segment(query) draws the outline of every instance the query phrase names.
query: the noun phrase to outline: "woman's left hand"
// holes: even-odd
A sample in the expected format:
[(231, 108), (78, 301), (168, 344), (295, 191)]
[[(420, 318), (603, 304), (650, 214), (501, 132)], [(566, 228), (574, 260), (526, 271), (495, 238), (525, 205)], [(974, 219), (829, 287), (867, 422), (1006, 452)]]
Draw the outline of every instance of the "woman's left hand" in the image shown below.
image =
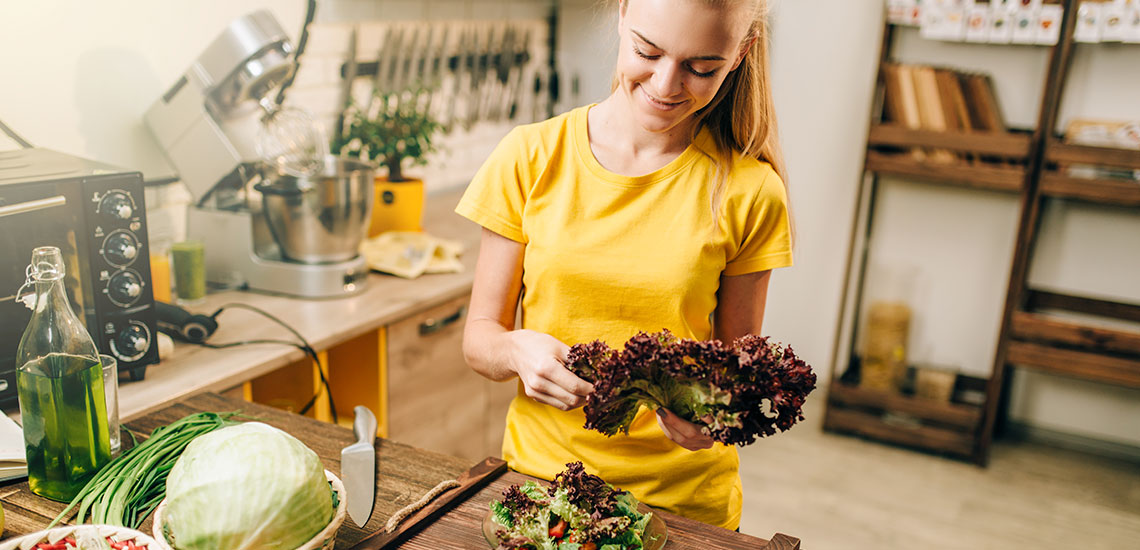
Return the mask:
[(663, 407), (657, 409), (657, 422), (667, 437), (685, 449), (692, 451), (704, 450), (712, 447), (714, 442), (712, 438), (702, 432), (700, 426), (685, 420)]

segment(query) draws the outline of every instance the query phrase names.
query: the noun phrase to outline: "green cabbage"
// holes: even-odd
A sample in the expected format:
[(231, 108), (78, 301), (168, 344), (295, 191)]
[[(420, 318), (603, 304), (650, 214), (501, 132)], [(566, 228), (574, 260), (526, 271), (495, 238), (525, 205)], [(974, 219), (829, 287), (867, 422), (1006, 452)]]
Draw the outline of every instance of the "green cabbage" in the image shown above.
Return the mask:
[(332, 493), (321, 462), (315, 452), (284, 431), (258, 422), (250, 422), (220, 429), (199, 437), (189, 444), (171, 471), (167, 481), (164, 519), (167, 537), (173, 547), (179, 550), (292, 550), (302, 545), (323, 529), (331, 521), (334, 511)]

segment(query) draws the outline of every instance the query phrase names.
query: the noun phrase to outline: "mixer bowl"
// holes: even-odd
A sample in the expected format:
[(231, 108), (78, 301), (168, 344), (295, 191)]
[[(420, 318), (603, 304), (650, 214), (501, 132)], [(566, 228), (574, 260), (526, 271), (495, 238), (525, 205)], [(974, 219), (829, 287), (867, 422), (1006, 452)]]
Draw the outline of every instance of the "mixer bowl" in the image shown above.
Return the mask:
[(293, 261), (312, 264), (341, 262), (355, 258), (369, 225), (373, 201), (374, 167), (366, 162), (327, 155), (322, 170), (310, 176), (300, 176), (277, 174), (270, 180), (254, 186), (262, 195), (262, 212), (270, 231), (285, 257)]

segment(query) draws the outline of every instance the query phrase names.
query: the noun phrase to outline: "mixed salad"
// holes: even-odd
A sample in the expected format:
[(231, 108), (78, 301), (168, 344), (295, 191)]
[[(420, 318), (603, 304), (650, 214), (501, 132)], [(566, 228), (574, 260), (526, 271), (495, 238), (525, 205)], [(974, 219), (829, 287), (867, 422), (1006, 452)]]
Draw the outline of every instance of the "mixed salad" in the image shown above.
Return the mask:
[(499, 542), (496, 550), (642, 550), (651, 540), (647, 538), (646, 529), (652, 516), (652, 512), (642, 513), (637, 510), (639, 503), (630, 493), (613, 487), (599, 477), (586, 473), (581, 461), (567, 464), (567, 469), (556, 476), (552, 485), (545, 489), (533, 481), (511, 486), (503, 492), (503, 500), (490, 502), (493, 520), (501, 527), (496, 533)]
[(32, 550), (147, 550), (148, 546), (141, 543), (137, 544), (129, 540), (116, 541), (110, 536), (105, 537), (84, 533), (74, 537), (68, 536), (54, 543), (42, 542), (32, 546)]

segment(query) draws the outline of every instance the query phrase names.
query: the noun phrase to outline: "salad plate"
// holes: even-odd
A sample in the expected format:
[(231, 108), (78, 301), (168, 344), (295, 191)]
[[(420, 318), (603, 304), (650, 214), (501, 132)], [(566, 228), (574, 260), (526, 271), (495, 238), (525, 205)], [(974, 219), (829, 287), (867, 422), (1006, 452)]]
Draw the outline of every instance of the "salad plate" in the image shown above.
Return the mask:
[[(639, 503), (638, 511), (642, 513), (653, 513), (642, 536), (644, 543), (643, 550), (661, 550), (665, 545), (667, 538), (667, 528), (665, 522), (657, 512), (643, 503)], [(489, 510), (482, 520), (482, 534), (492, 549), (498, 547), (499, 541), (496, 532), (504, 528), (494, 521), (494, 513)]]

